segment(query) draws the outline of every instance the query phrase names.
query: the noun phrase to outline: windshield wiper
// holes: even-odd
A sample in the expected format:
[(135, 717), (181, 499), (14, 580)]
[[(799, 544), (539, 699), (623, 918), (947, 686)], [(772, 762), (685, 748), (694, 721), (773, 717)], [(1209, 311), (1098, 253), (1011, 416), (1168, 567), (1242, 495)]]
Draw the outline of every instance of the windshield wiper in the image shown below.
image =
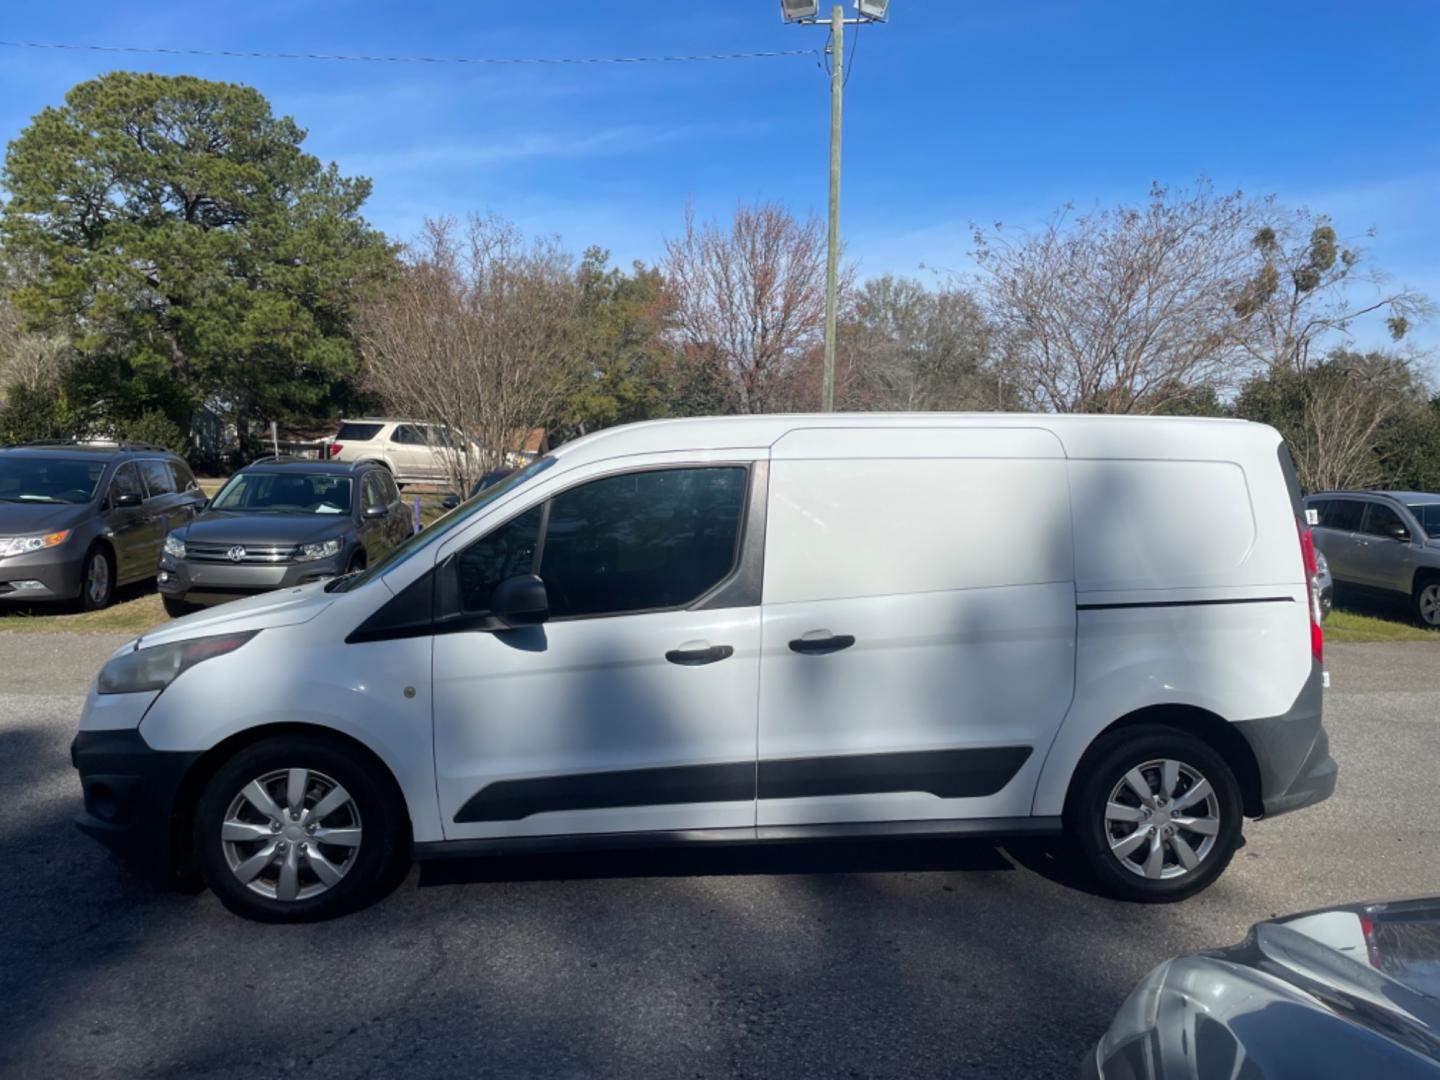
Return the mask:
[(33, 502), (40, 502), (58, 504), (64, 504), (66, 500), (59, 499), (45, 495), (23, 495), (19, 496), (10, 496), (0, 497), (0, 501), (20, 503)]

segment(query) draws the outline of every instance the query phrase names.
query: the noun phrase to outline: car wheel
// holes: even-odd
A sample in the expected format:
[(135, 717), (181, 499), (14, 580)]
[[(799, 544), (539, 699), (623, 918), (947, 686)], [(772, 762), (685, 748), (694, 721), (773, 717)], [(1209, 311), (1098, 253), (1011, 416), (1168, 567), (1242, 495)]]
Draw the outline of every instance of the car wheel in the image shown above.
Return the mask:
[(1116, 898), (1145, 902), (1168, 902), (1188, 898), (1209, 886), (1225, 870), (1240, 842), (1243, 810), (1239, 787), (1227, 763), (1204, 742), (1184, 732), (1157, 725), (1122, 728), (1101, 739), (1084, 759), (1075, 794), (1067, 807), (1067, 831), (1102, 890)]
[(229, 910), (245, 917), (266, 922), (294, 922), (324, 919), (352, 911), (378, 898), (405, 868), (400, 855), (408, 850), (408, 821), (400, 794), (391, 776), (369, 756), (354, 747), (320, 737), (298, 736), (268, 739), (240, 750), (217, 771), (204, 790), (196, 813), (194, 841), (204, 879)]
[(108, 549), (98, 544), (88, 552), (83, 565), (79, 606), (82, 611), (95, 611), (108, 607), (113, 600), (115, 585), (115, 572), (114, 561)]
[(1420, 626), (1430, 629), (1440, 628), (1440, 579), (1433, 578), (1417, 583), (1413, 596), (1413, 606), (1414, 618)]
[(180, 618), (199, 610), (198, 606), (179, 598), (162, 595), (162, 605), (167, 615), (172, 618)]

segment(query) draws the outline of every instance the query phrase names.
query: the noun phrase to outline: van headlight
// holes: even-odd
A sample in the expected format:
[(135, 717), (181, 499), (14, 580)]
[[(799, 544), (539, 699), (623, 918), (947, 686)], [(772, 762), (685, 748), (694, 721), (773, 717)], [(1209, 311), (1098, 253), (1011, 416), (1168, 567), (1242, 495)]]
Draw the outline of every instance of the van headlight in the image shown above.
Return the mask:
[(308, 543), (300, 546), (297, 550), (295, 555), (296, 561), (314, 561), (339, 555), (343, 542), (337, 538), (317, 543)]
[(173, 533), (168, 535), (165, 539), (163, 547), (164, 554), (179, 559), (183, 559), (186, 554), (186, 547), (183, 539)]
[(175, 643), (137, 649), (117, 655), (105, 664), (98, 677), (97, 690), (100, 694), (132, 693), (163, 690), (183, 672), (199, 663), (234, 651), (256, 636), (257, 630), (231, 634), (198, 638)]
[(39, 535), (0, 537), (0, 558), (16, 555), (26, 554), (56, 546), (64, 542), (71, 535), (69, 530)]

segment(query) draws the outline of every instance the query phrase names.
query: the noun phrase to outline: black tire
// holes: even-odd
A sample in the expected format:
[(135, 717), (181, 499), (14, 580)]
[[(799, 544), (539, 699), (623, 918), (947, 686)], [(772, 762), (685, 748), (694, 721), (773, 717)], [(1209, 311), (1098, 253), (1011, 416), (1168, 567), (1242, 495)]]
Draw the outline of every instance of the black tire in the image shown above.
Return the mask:
[(1417, 578), (1412, 595), (1412, 616), (1417, 625), (1426, 629), (1440, 629), (1440, 576), (1431, 574)]
[[(1099, 739), (1081, 761), (1066, 809), (1066, 831), (1092, 877), (1104, 893), (1119, 899), (1154, 903), (1173, 902), (1193, 896), (1213, 883), (1227, 867), (1241, 840), (1243, 806), (1239, 785), (1225, 760), (1205, 742), (1183, 731), (1157, 724), (1121, 728)], [(1209, 837), (1170, 822), (1170, 812), (1200, 785), (1197, 778), (1207, 781), (1211, 794), (1176, 819), (1215, 832)], [(1117, 801), (1145, 818), (1135, 822), (1106, 820), (1110, 797), (1123, 785)], [(1127, 773), (1149, 764), (1139, 775), (1152, 790), (1148, 805), (1126, 782)], [(1165, 795), (1160, 762), (1179, 762), (1178, 780), (1170, 796)], [(1145, 876), (1153, 844), (1161, 847), (1161, 877)], [(1119, 856), (1111, 850), (1112, 838), (1122, 845), (1138, 832), (1137, 847)], [(1192, 869), (1181, 865), (1181, 847), (1200, 857)]]
[[(76, 602), (80, 611), (101, 610), (109, 606), (113, 600), (116, 586), (116, 575), (115, 560), (108, 547), (98, 543), (89, 548), (83, 563), (79, 595)], [(103, 563), (105, 584), (98, 592), (92, 588), (92, 571), (99, 573), (95, 566), (97, 560)]]
[[(220, 767), (203, 791), (195, 817), (193, 839), (198, 864), (206, 882), (228, 909), (245, 918), (272, 923), (315, 921), (346, 914), (375, 901), (397, 882), (408, 863), (410, 828), (401, 793), (390, 774), (366, 753), (344, 742), (319, 736), (300, 735), (271, 738), (243, 748)], [(304, 816), (291, 823), (287, 806), (278, 806), (286, 829), (274, 842), (302, 864), (297, 873), (303, 891), (322, 884), (309, 855), (298, 855), (311, 843), (344, 872), (341, 877), (315, 895), (279, 900), (281, 865), (288, 855), (266, 856), (269, 837), (227, 845), (222, 839), (222, 826), (234, 805), (241, 804), (237, 814), (262, 824), (271, 819), (239, 796), (251, 781), (301, 768), (309, 773), (302, 815), (309, 815), (332, 782), (345, 789), (351, 801), (322, 819), (326, 827), (359, 827), (359, 847), (331, 847), (303, 834), (307, 827)], [(266, 865), (248, 885), (231, 866), (231, 856), (241, 864), (253, 855)]]
[(162, 605), (167, 615), (173, 619), (178, 619), (199, 610), (199, 606), (189, 603), (181, 598), (162, 595)]

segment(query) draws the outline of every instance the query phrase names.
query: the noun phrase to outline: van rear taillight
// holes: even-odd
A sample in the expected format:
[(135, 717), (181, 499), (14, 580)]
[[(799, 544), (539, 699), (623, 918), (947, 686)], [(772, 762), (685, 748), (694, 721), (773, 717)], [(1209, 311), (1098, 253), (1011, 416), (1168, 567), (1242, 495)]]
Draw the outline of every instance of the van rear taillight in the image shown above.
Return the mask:
[(331, 443), (328, 447), (328, 457), (335, 458), (343, 449), (343, 444), (337, 443)]
[(1310, 633), (1312, 654), (1316, 662), (1323, 664), (1323, 633), (1317, 576), (1318, 570), (1313, 536), (1310, 528), (1303, 518), (1296, 518), (1304, 571), (1309, 600), (1308, 607), (1310, 623)]

